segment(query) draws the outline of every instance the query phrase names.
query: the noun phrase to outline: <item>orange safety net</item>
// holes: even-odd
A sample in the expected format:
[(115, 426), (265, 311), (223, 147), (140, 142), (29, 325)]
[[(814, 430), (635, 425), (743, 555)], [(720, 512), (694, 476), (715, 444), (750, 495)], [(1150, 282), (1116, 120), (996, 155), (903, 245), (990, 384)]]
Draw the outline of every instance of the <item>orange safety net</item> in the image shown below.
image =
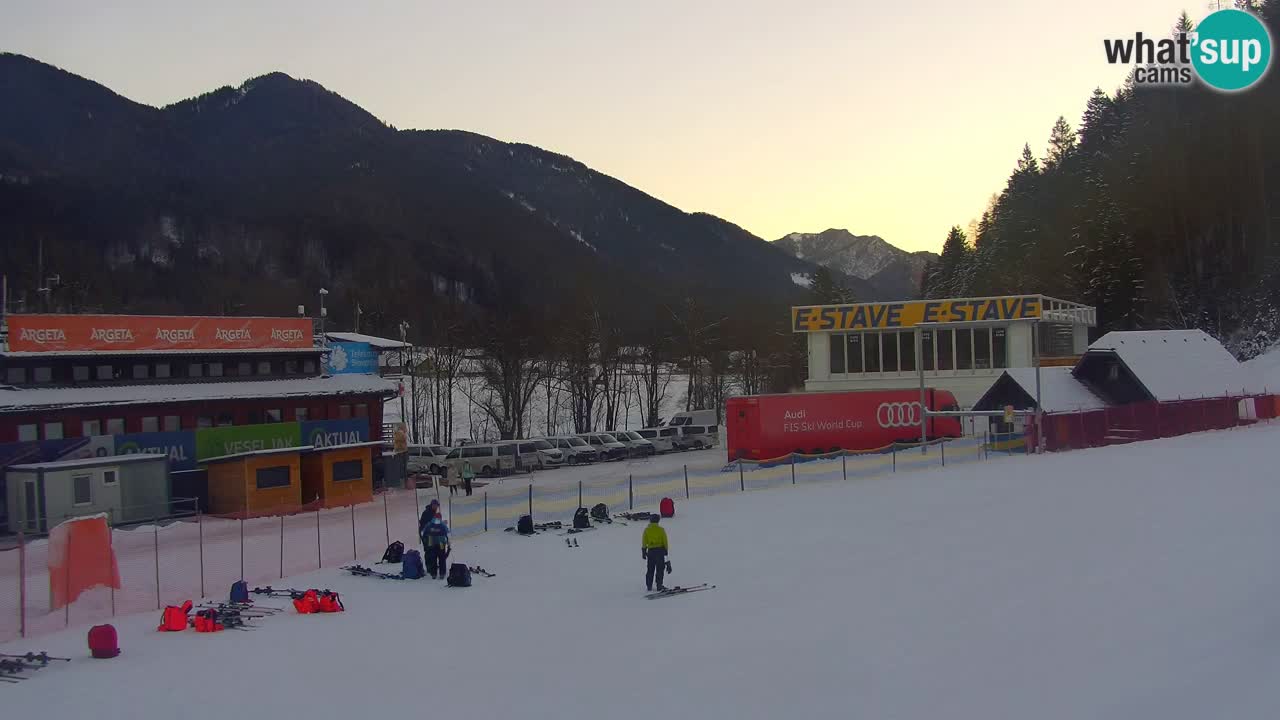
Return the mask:
[(98, 586), (121, 588), (120, 574), (111, 540), (111, 531), (105, 515), (101, 515), (69, 520), (58, 525), (49, 534), (48, 559), (51, 609), (59, 609), (76, 600), (83, 592)]

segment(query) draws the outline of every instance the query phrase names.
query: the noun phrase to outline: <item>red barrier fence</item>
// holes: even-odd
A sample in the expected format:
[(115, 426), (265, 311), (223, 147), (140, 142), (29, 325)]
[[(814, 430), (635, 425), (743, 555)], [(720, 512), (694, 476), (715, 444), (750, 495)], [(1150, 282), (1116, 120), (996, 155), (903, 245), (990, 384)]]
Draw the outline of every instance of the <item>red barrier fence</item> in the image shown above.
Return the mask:
[(1046, 450), (1064, 450), (1095, 447), (1176, 436), (1197, 432), (1242, 426), (1277, 417), (1277, 396), (1243, 396), (1161, 402), (1147, 402), (1116, 406), (1099, 410), (1046, 414), (1044, 418), (1044, 437)]

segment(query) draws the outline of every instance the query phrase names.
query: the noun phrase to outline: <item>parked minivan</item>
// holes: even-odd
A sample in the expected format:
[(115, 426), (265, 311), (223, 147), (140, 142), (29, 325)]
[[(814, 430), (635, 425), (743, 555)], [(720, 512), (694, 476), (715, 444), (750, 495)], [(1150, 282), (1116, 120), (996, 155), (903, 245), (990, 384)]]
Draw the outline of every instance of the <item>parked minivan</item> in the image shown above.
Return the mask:
[(606, 433), (582, 433), (578, 436), (594, 447), (602, 458), (608, 460), (624, 459), (629, 453), (629, 448), (611, 435)]
[(420, 444), (411, 444), (408, 448), (407, 466), (410, 472), (420, 472), (434, 474), (441, 474), (441, 470), (445, 465), (445, 460), (451, 449), (442, 445)]
[(719, 444), (719, 425), (683, 425), (679, 427), (681, 434), (681, 440), (688, 448), (697, 449), (709, 448)]
[(446, 457), (445, 462), (449, 468), (450, 479), (459, 477), (464, 462), (469, 462), (474, 472), (479, 476), (490, 476), (515, 471), (515, 447), (508, 444), (475, 444), (453, 449)]
[(515, 461), (517, 469), (526, 471), (539, 470), (561, 465), (564, 461), (564, 455), (562, 451), (555, 448), (548, 440), (537, 439), (502, 441), (498, 445), (515, 445)]
[(717, 412), (713, 409), (699, 409), (701, 410), (686, 411), (676, 413), (662, 425), (677, 427), (689, 425), (696, 425), (705, 426), (717, 424)]
[(640, 436), (646, 439), (655, 446), (656, 451), (662, 453), (685, 449), (681, 439), (679, 427), (657, 427), (655, 428), (644, 428), (636, 431)]
[(544, 439), (561, 451), (567, 463), (571, 464), (594, 463), (601, 457), (596, 448), (580, 437), (576, 436), (557, 436)]
[(625, 445), (627, 445), (631, 455), (639, 457), (650, 456), (656, 454), (656, 449), (655, 445), (635, 431), (629, 431), (625, 430), (612, 433), (617, 440)]

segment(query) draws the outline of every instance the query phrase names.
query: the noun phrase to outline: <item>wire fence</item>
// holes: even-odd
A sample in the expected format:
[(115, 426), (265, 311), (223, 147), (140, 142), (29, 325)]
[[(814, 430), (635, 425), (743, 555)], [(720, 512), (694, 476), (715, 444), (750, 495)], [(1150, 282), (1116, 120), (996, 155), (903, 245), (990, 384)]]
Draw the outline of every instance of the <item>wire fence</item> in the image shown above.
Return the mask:
[[(51, 561), (66, 555), (52, 551), (49, 537), (19, 536), (13, 546), (0, 550), (0, 641), (46, 633), (79, 624), (95, 622), (121, 614), (157, 609), (189, 599), (223, 595), (237, 579), (260, 585), (322, 568), (330, 568), (378, 557), (393, 539), (416, 546), (418, 517), (431, 498), (439, 499), (448, 514), (453, 537), (460, 538), (514, 527), (521, 516), (530, 514), (536, 522), (571, 521), (576, 509), (603, 503), (612, 511), (655, 508), (663, 497), (688, 499), (816, 483), (870, 478), (983, 460), (995, 444), (991, 438), (976, 437), (912, 446), (891, 446), (872, 452), (793, 455), (764, 462), (738, 461), (729, 464), (683, 465), (664, 471), (560, 483), (550, 478), (525, 485), (490, 484), (469, 496), (440, 496), (438, 488), (384, 490), (368, 502), (330, 509), (314, 504), (285, 507), (252, 517), (208, 515), (195, 511), (157, 521), (110, 527), (111, 553), (118, 567), (118, 584), (105, 583), (86, 591), (65, 605), (57, 601), (51, 579)], [(77, 578), (66, 577), (63, 587), (75, 587)], [(66, 562), (67, 573), (79, 571)]]

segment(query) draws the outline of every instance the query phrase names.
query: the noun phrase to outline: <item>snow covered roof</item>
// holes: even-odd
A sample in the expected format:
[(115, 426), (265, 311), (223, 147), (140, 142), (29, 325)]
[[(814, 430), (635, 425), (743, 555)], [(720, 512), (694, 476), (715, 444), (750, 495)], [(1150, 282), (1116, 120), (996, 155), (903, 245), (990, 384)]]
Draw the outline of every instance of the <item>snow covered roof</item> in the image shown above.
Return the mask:
[(1080, 362), (1085, 363), (1091, 354), (1115, 354), (1156, 401), (1166, 402), (1187, 399), (1221, 397), (1261, 391), (1253, 373), (1243, 366), (1216, 340), (1200, 330), (1166, 330), (1162, 331), (1125, 331), (1108, 333), (1090, 345)]
[(327, 332), (325, 337), (331, 341), (342, 342), (366, 343), (381, 351), (412, 347), (411, 345), (400, 341), (357, 333), (343, 332)]
[(107, 465), (117, 465), (145, 461), (168, 461), (168, 455), (138, 453), (87, 458), (23, 464), (9, 466), (6, 470), (31, 471), (51, 471), (82, 468), (97, 467)]
[[(1072, 367), (1041, 367), (1040, 372), (1041, 406), (1043, 411), (1049, 413), (1067, 412), (1102, 409), (1107, 407), (1107, 403), (1090, 390), (1086, 385), (1072, 375)], [(1028, 396), (1034, 400), (1036, 396), (1036, 368), (1009, 368), (1002, 373), (1025, 391)]]
[(101, 386), (97, 387), (27, 388), (0, 387), (0, 413), (71, 406), (78, 407), (107, 406), (214, 400), (362, 394), (394, 394), (397, 390), (396, 384), (373, 375), (348, 374), (343, 375), (272, 380)]
[(385, 444), (381, 441), (365, 441), (359, 442), (336, 445), (314, 446), (303, 449), (307, 452), (324, 452), (357, 448), (379, 446)]
[(299, 453), (313, 450), (314, 446), (307, 445), (300, 446), (277, 448), (267, 448), (206, 458), (198, 461), (201, 465), (210, 463), (223, 462), (247, 458), (257, 456), (263, 456), (288, 453)]

